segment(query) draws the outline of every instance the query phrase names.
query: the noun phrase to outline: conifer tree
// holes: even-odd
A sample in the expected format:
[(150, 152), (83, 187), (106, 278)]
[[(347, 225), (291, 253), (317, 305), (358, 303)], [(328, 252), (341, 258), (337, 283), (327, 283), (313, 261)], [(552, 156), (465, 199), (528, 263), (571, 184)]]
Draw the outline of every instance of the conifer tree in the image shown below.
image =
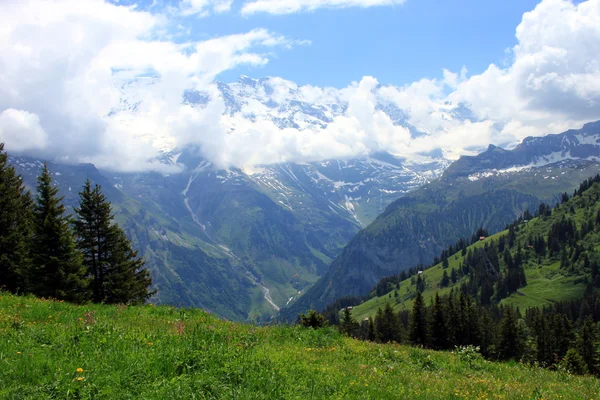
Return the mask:
[(596, 328), (591, 318), (587, 318), (584, 323), (579, 332), (578, 345), (579, 354), (581, 355), (586, 365), (589, 372), (593, 374), (598, 374), (600, 365), (600, 350), (598, 347), (598, 336)]
[(513, 309), (508, 307), (504, 311), (504, 315), (500, 323), (499, 352), (501, 358), (506, 360), (511, 359), (519, 359), (521, 355), (519, 351), (523, 346), (519, 343), (520, 339), (517, 323), (517, 317)]
[(429, 338), (426, 310), (423, 297), (420, 291), (417, 291), (417, 294), (414, 300), (409, 327), (409, 338), (412, 344), (426, 346)]
[(450, 279), (446, 271), (444, 271), (443, 274), (442, 278), (440, 282), (440, 287), (443, 288), (448, 286), (450, 282)]
[(31, 264), (29, 254), (29, 248), (32, 226), (32, 201), (29, 193), (25, 191), (21, 178), (12, 166), (8, 164), (8, 156), (4, 149), (4, 144), (0, 142), (0, 288), (12, 292), (22, 292), (26, 290), (26, 278)]
[(340, 331), (345, 334), (349, 336), (354, 336), (358, 332), (359, 326), (358, 322), (352, 317), (351, 311), (350, 307), (345, 307), (343, 313), (343, 314), (340, 326)]
[(149, 271), (144, 268), (144, 261), (132, 247), (124, 232), (113, 220), (112, 209), (110, 204), (102, 192), (99, 185), (92, 186), (91, 182), (87, 180), (80, 194), (80, 205), (76, 210), (77, 218), (74, 224), (78, 237), (77, 245), (84, 256), (84, 263), (92, 282), (93, 301), (112, 304), (123, 303), (141, 304), (153, 294), (149, 289), (152, 283)]
[(436, 293), (431, 313), (431, 325), (430, 329), (431, 335), (431, 342), (434, 349), (444, 349), (448, 348), (448, 340), (447, 323), (443, 305), (439, 296), (437, 292)]
[(369, 316), (368, 324), (367, 339), (370, 341), (375, 341), (377, 336), (373, 319), (370, 317)]
[(49, 297), (79, 303), (89, 299), (89, 281), (86, 277), (86, 270), (82, 263), (82, 258), (75, 245), (73, 233), (70, 226), (70, 218), (65, 215), (65, 207), (62, 203), (62, 198), (58, 196), (58, 188), (53, 186), (50, 172), (45, 163), (42, 172), (38, 178), (37, 195), (33, 213), (34, 231), (32, 242), (33, 273), (31, 277), (33, 293), (42, 297)]

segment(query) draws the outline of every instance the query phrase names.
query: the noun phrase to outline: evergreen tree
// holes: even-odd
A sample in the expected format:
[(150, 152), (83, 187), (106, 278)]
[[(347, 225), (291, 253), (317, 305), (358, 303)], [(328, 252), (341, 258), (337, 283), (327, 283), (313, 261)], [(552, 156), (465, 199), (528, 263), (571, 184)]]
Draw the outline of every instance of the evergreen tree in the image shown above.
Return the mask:
[(425, 304), (421, 292), (417, 291), (417, 294), (414, 300), (411, 316), (409, 327), (409, 338), (412, 344), (424, 346), (428, 344), (429, 335)]
[(431, 312), (431, 324), (430, 328), (431, 336), (431, 342), (434, 349), (444, 349), (448, 348), (448, 340), (447, 323), (443, 305), (438, 293), (436, 293), (434, 303)]
[(443, 274), (442, 278), (440, 282), (440, 287), (443, 288), (448, 286), (450, 282), (450, 279), (446, 271), (444, 271)]
[(586, 374), (588, 372), (587, 367), (583, 358), (575, 348), (570, 348), (567, 352), (562, 362), (565, 367), (570, 373), (580, 375)]
[(506, 360), (511, 359), (520, 359), (521, 355), (520, 351), (524, 345), (520, 341), (521, 338), (519, 334), (516, 315), (512, 308), (508, 307), (504, 309), (504, 315), (500, 323), (500, 329), (499, 346), (498, 348), (501, 358)]
[(456, 269), (452, 268), (451, 273), (451, 280), (453, 284), (457, 282), (458, 278), (457, 274)]
[(58, 196), (58, 188), (53, 186), (50, 172), (45, 163), (42, 172), (38, 178), (37, 195), (33, 213), (34, 231), (32, 242), (33, 273), (31, 278), (33, 293), (39, 296), (48, 297), (79, 303), (89, 299), (89, 281), (86, 277), (86, 270), (82, 263), (82, 258), (75, 245), (74, 236), (70, 226), (70, 218), (65, 215), (65, 208), (62, 202), (62, 198)]
[(29, 193), (25, 191), (21, 178), (12, 166), (8, 164), (8, 156), (4, 151), (4, 144), (0, 142), (0, 288), (12, 292), (22, 292), (26, 290), (26, 279), (31, 263), (29, 255), (29, 246), (32, 229), (32, 201)]
[(368, 328), (367, 339), (370, 341), (375, 341), (377, 336), (373, 319), (369, 317), (368, 322)]
[(495, 340), (494, 322), (491, 317), (488, 311), (484, 309), (479, 320), (480, 342), (480, 348), (481, 354), (485, 357), (491, 356), (494, 352), (495, 348), (494, 344)]
[(358, 332), (359, 328), (359, 324), (352, 316), (350, 307), (344, 308), (342, 319), (340, 326), (340, 331), (345, 334), (349, 336), (354, 336)]
[(600, 350), (598, 347), (598, 336), (596, 328), (591, 318), (587, 318), (581, 328), (579, 333), (578, 346), (579, 353), (582, 357), (586, 365), (589, 372), (593, 374), (598, 374), (600, 365)]
[(88, 179), (80, 193), (80, 205), (76, 210), (77, 218), (74, 225), (78, 235), (77, 245), (84, 256), (84, 263), (92, 280), (93, 301), (112, 304), (121, 303), (130, 303), (137, 304), (142, 303), (154, 293), (148, 290), (152, 283), (149, 271), (144, 268), (144, 261), (132, 247), (124, 232), (113, 220), (111, 205), (103, 194), (99, 185), (92, 186)]

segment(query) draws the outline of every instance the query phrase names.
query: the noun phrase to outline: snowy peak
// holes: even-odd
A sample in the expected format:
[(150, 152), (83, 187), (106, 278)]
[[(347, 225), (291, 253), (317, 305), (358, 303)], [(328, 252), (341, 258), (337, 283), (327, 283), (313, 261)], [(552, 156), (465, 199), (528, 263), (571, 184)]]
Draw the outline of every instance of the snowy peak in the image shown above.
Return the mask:
[(528, 137), (512, 150), (505, 150), (492, 145), (484, 152), (476, 156), (464, 156), (450, 166), (444, 175), (446, 178), (457, 177), (486, 172), (491, 173), (496, 172), (511, 171), (536, 168), (563, 162), (577, 163), (594, 162), (600, 162), (600, 121), (585, 124), (581, 129), (568, 131), (558, 134), (549, 135), (542, 137)]

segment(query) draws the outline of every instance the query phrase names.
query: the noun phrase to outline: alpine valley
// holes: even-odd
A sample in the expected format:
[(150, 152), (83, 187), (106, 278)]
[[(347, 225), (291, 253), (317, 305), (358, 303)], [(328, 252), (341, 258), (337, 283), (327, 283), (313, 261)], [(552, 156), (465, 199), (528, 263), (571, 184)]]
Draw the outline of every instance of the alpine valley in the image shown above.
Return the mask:
[[(540, 201), (554, 202), (560, 192), (573, 189), (579, 182), (598, 171), (600, 159), (600, 123), (591, 123), (578, 130), (525, 140), (511, 151), (492, 146), (478, 156), (464, 157), (453, 163), (444, 157), (444, 149), (407, 160), (382, 151), (354, 159), (260, 165), (249, 168), (219, 168), (201, 156), (197, 147), (175, 148), (165, 146), (158, 161), (179, 171), (175, 173), (124, 173), (98, 169), (90, 164), (76, 165), (54, 161), (48, 164), (69, 206), (76, 206), (77, 195), (87, 177), (102, 186), (114, 208), (115, 216), (149, 264), (157, 294), (152, 302), (200, 307), (231, 320), (270, 321), (280, 310), (282, 318), (291, 320), (310, 307), (320, 309), (341, 296), (366, 295), (381, 278), (433, 260), (441, 249), (481, 227), (497, 232), (524, 210), (536, 207)], [(281, 79), (274, 85), (272, 77), (258, 80), (242, 76), (238, 82), (217, 84), (228, 115), (249, 120), (268, 119), (282, 129), (291, 127), (300, 130), (327, 126), (348, 107), (341, 100), (317, 104), (308, 100), (291, 82), (283, 93)], [(112, 114), (135, 112), (143, 99), (135, 94), (144, 85), (153, 85), (152, 77), (120, 82), (124, 97)], [(33, 188), (43, 161), (22, 155), (10, 157), (28, 187)], [(381, 98), (376, 107), (417, 138), (428, 133), (410, 124), (404, 112)], [(469, 120), (475, 118), (464, 105), (443, 104), (438, 111), (448, 119)], [(204, 107), (210, 98), (203, 92), (185, 92), (182, 101), (194, 107)]]
[[(392, 201), (440, 176), (450, 163), (441, 154), (408, 161), (383, 152), (359, 158), (306, 163), (285, 163), (255, 167), (249, 170), (238, 168), (220, 169), (199, 155), (199, 148), (165, 148), (159, 161), (181, 172), (168, 174), (155, 172), (121, 173), (98, 169), (91, 164), (77, 165), (58, 162), (48, 162), (67, 204), (72, 207), (77, 205), (78, 194), (86, 178), (102, 186), (114, 208), (116, 218), (147, 260), (157, 293), (152, 302), (204, 308), (224, 318), (235, 320), (269, 320), (284, 306), (291, 303), (326, 272), (330, 264), (358, 231), (373, 221)], [(254, 80), (243, 76), (237, 83), (219, 85), (228, 113), (250, 119), (261, 113), (282, 128), (292, 126), (297, 129), (305, 129), (315, 124), (326, 126), (334, 116), (343, 112), (345, 104), (313, 104), (303, 100), (300, 94), (292, 89), (279, 101), (270, 89), (270, 79)], [(135, 112), (141, 101), (136, 98), (136, 87), (152, 84), (152, 79), (138, 79), (121, 83), (124, 98), (113, 113)], [(15, 155), (11, 160), (29, 188), (35, 187), (35, 180), (43, 164), (41, 159)], [(406, 124), (415, 135), (423, 134), (406, 122), (400, 110), (382, 103), (378, 106), (399, 124)], [(185, 94), (183, 101), (202, 108), (208, 99), (204, 93), (190, 92)], [(248, 103), (253, 105), (251, 113), (241, 112)]]

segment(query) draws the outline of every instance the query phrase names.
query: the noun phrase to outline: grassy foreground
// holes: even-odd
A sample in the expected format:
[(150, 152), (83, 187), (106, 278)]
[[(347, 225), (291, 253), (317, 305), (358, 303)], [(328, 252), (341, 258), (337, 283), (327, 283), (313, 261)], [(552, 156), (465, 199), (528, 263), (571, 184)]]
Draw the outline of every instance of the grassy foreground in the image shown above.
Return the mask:
[(215, 398), (248, 399), (450, 399), (600, 399), (600, 380), (518, 365), (486, 362), (475, 355), (437, 352), (396, 345), (381, 345), (357, 341), (340, 335), (333, 329), (312, 330), (299, 327), (258, 327), (222, 321), (200, 310), (185, 310), (162, 306), (79, 306), (0, 293), (0, 399), (70, 399), (83, 398), (122, 399), (211, 399)]

